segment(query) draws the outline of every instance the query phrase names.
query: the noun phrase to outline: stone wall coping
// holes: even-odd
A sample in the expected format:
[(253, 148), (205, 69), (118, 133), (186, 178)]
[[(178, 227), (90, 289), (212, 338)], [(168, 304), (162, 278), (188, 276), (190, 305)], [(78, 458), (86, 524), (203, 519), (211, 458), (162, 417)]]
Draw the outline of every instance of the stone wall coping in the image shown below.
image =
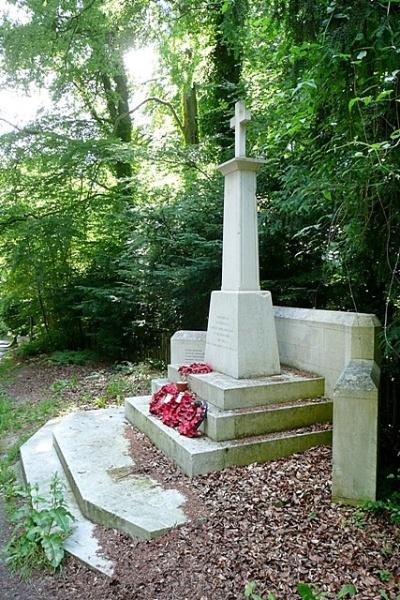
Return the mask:
[(202, 340), (206, 335), (206, 331), (198, 330), (180, 330), (175, 332), (171, 338), (172, 339), (177, 340), (182, 339), (197, 340), (195, 339)]
[(379, 320), (374, 314), (314, 309), (310, 309), (279, 306), (274, 306), (274, 310), (275, 318), (280, 318), (307, 321), (332, 325), (336, 325), (348, 327), (378, 327), (381, 325)]

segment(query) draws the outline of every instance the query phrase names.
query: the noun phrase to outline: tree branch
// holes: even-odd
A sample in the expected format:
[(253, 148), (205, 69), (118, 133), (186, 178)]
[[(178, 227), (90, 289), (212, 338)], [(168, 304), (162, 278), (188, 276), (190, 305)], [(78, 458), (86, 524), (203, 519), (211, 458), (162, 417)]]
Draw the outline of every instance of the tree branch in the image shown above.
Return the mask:
[(155, 102), (162, 105), (167, 107), (170, 111), (173, 116), (175, 121), (183, 135), (184, 133), (184, 127), (182, 122), (172, 104), (169, 102), (160, 98), (151, 96), (147, 98), (141, 102), (135, 107), (129, 111), (129, 114), (132, 114), (148, 102)]

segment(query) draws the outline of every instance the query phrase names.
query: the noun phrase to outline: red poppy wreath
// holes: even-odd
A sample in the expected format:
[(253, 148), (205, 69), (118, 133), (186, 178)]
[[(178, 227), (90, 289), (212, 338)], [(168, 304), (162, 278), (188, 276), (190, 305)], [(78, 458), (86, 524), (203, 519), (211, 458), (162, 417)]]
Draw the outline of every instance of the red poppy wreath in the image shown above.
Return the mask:
[[(197, 398), (196, 395), (187, 389), (182, 390), (182, 384), (169, 383), (161, 387), (159, 391), (153, 394), (149, 407), (150, 413), (160, 418), (164, 424), (178, 429), (180, 434), (192, 438), (201, 436), (199, 429), (200, 425), (206, 417), (207, 410), (207, 406), (205, 402)], [(203, 363), (193, 363), (192, 365), (180, 367), (178, 370), (183, 377), (189, 374), (200, 374), (210, 373), (212, 370), (210, 366)]]

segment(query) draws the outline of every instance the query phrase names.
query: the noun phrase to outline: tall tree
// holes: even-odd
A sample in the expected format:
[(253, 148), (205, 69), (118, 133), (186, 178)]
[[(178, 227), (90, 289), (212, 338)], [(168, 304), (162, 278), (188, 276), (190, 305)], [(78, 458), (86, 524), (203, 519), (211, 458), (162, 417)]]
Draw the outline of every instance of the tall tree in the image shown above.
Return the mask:
[[(50, 0), (44, 2), (28, 0), (19, 4), (20, 18), (16, 20), (6, 16), (0, 28), (0, 40), (4, 71), (3, 78), (8, 84), (29, 86), (32, 82), (49, 87), (56, 102), (64, 101), (67, 112), (81, 119), (83, 109), (96, 122), (101, 133), (122, 143), (129, 144), (132, 139), (132, 122), (129, 110), (129, 88), (123, 60), (123, 54), (131, 40), (137, 41), (142, 34), (143, 20), (146, 10), (146, 1), (120, 2), (97, 0)], [(121, 181), (130, 180), (132, 176), (132, 167), (129, 161), (120, 160), (114, 163), (115, 176)]]
[(248, 6), (248, 0), (214, 0), (207, 4), (208, 18), (211, 31), (211, 41), (213, 48), (210, 58), (209, 73), (207, 83), (208, 90), (204, 98), (204, 103), (201, 121), (201, 128), (204, 134), (214, 137), (220, 147), (224, 149), (232, 145), (232, 137), (229, 127), (229, 119), (232, 115), (234, 103), (245, 93), (242, 84), (243, 50), (245, 35), (245, 28)]

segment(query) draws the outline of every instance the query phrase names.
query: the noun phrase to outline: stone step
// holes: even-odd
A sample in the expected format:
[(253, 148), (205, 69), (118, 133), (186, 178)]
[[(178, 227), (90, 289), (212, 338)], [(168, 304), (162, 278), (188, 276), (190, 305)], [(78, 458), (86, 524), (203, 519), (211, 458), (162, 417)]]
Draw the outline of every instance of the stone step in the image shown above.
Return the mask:
[(157, 418), (149, 414), (150, 395), (126, 399), (125, 412), (127, 419), (135, 426), (149, 437), (152, 442), (172, 460), (189, 476), (194, 476), (220, 470), (233, 465), (245, 465), (257, 462), (264, 462), (288, 456), (292, 454), (304, 451), (314, 446), (331, 444), (331, 428), (326, 426), (320, 426), (311, 431), (299, 430), (244, 438), (240, 440), (220, 441), (214, 441), (204, 436), (193, 439), (182, 436), (174, 429), (165, 425)]
[(84, 517), (79, 508), (53, 445), (53, 431), (60, 419), (53, 419), (36, 432), (20, 449), (21, 461), (25, 482), (33, 485), (37, 484), (41, 496), (48, 497), (51, 478), (57, 473), (64, 485), (64, 498), (67, 508), (74, 517), (72, 533), (65, 541), (65, 550), (92, 569), (111, 577), (114, 570), (114, 563), (104, 555), (95, 532), (96, 525)]
[(303, 400), (275, 405), (223, 411), (210, 404), (208, 408), (207, 417), (204, 423), (204, 433), (210, 438), (217, 441), (222, 441), (279, 432), (308, 427), (316, 423), (332, 423), (332, 401), (325, 398), (311, 400)]
[(159, 391), (160, 388), (171, 382), (166, 378), (157, 378), (151, 380), (151, 393), (153, 394)]
[[(250, 379), (235, 379), (229, 376), (216, 372), (203, 375), (189, 375), (187, 380), (191, 390), (208, 403), (213, 405), (220, 409), (225, 410), (259, 406), (296, 401), (300, 399), (307, 399), (316, 398), (324, 395), (324, 378), (311, 374), (305, 374), (294, 369), (283, 367), (280, 375)], [(178, 372), (178, 365), (168, 365), (168, 380), (175, 382), (182, 379)]]
[[(212, 404), (208, 405), (207, 418), (200, 429), (211, 439), (220, 441), (300, 428), (307, 427), (316, 423), (332, 422), (332, 401), (323, 397), (313, 399), (301, 400), (280, 404), (229, 410), (220, 410)], [(156, 392), (164, 385), (168, 383), (167, 379), (162, 378), (152, 380), (152, 393)]]
[(129, 426), (124, 418), (123, 409), (104, 409), (95, 411), (76, 412), (65, 416), (55, 428), (53, 434), (55, 447), (69, 482), (82, 513), (91, 520), (107, 527), (117, 528), (131, 535), (146, 539), (154, 538), (169, 530), (188, 521), (183, 509), (186, 498), (181, 492), (175, 489), (165, 489), (156, 481), (147, 476), (135, 473), (134, 460), (131, 456), (128, 435)]

